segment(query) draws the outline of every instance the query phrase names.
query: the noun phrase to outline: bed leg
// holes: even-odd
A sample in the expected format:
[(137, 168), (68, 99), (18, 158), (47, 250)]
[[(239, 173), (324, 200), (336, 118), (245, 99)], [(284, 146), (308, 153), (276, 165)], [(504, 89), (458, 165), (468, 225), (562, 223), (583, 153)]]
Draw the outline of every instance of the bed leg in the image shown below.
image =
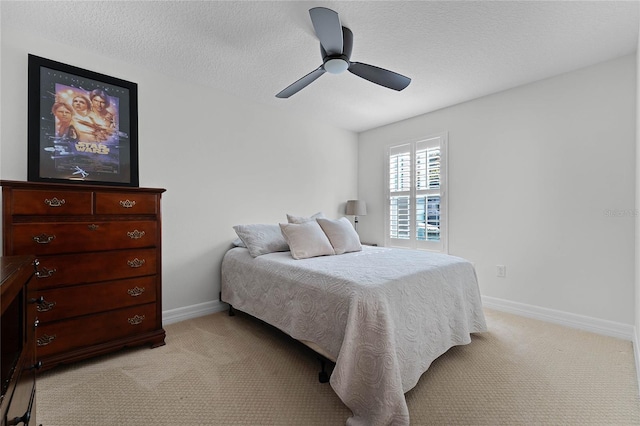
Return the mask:
[(326, 363), (324, 359), (320, 358), (319, 359), (321, 366), (321, 370), (319, 373), (319, 382), (321, 383), (325, 383), (329, 382), (330, 378), (329, 375), (326, 370)]
[(228, 317), (229, 316), (235, 316), (235, 312), (232, 306), (233, 305), (229, 305)]

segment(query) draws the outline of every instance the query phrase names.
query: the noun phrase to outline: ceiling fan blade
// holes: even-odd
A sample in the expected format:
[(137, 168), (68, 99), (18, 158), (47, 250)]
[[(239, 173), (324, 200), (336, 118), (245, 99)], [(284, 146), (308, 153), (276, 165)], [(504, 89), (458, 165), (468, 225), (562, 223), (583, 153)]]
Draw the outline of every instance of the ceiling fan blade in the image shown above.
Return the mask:
[(344, 27), (342, 27), (343, 37), (343, 51), (342, 53), (348, 58), (346, 59), (350, 59), (352, 53), (353, 43), (353, 35), (352, 31), (348, 28)]
[(334, 11), (330, 9), (322, 7), (317, 7), (309, 10), (310, 15), (314, 28), (316, 34), (324, 50), (330, 55), (338, 55), (343, 53), (343, 37), (342, 28), (338, 14)]
[(355, 62), (351, 62), (348, 70), (352, 73), (360, 77), (382, 86), (395, 90), (400, 91), (407, 87), (411, 81), (411, 79), (398, 73), (367, 64)]
[(321, 76), (321, 75), (325, 73), (323, 66), (320, 67), (303, 77), (298, 80), (284, 89), (275, 96), (278, 98), (288, 98), (304, 88)]
[[(346, 56), (347, 60), (349, 60), (351, 56), (352, 52), (353, 44), (353, 34), (349, 28), (342, 27), (343, 37), (343, 50), (342, 55)], [(324, 60), (328, 55), (321, 43), (320, 45), (321, 56)]]

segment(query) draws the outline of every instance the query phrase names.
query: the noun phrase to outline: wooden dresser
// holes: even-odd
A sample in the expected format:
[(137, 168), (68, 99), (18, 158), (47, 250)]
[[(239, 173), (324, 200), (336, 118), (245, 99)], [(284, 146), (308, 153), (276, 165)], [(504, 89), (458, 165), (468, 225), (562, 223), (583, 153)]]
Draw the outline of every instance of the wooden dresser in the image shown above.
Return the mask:
[(35, 378), (37, 367), (35, 355), (36, 301), (30, 280), (34, 273), (34, 256), (1, 256), (0, 261), (0, 304), (1, 308), (0, 321), (0, 426), (17, 425), (35, 425), (35, 388)]
[(161, 280), (161, 217), (160, 202), (163, 189), (0, 181), (2, 187), (3, 231), (3, 247), (5, 255), (34, 254), (40, 262), (39, 271), (34, 278), (39, 325), (36, 330), (37, 358), (45, 369), (113, 351), (128, 346), (147, 344), (156, 347), (164, 344), (165, 332), (162, 327)]

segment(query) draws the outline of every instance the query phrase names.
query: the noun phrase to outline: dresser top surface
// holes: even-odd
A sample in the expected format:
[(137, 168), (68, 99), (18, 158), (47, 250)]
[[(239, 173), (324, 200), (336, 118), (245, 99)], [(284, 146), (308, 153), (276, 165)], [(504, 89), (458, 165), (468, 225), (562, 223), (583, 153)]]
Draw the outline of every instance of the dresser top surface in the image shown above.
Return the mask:
[(67, 184), (53, 183), (31, 182), (22, 181), (0, 180), (0, 186), (9, 188), (22, 189), (45, 190), (83, 191), (119, 192), (138, 192), (161, 193), (167, 191), (163, 188), (149, 188), (141, 187), (119, 186), (80, 184)]

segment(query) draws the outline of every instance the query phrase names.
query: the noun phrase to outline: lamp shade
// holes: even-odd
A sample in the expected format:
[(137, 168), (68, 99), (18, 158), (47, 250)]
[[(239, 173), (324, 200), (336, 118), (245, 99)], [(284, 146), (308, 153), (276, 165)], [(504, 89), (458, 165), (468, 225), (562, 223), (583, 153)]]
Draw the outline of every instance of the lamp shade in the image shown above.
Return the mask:
[(366, 207), (366, 202), (359, 200), (348, 200), (346, 206), (346, 215), (363, 216), (367, 214)]

